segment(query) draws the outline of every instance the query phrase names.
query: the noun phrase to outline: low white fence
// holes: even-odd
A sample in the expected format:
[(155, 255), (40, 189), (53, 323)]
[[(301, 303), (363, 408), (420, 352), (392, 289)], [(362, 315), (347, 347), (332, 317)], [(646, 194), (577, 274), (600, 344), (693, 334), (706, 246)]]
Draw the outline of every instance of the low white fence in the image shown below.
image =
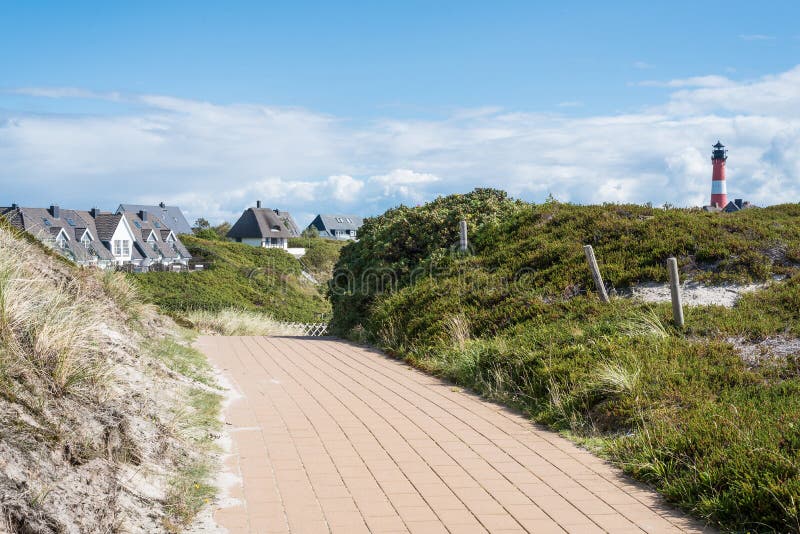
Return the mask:
[(327, 335), (329, 326), (328, 323), (301, 323), (281, 322), (280, 325), (293, 335), (302, 336), (323, 336)]

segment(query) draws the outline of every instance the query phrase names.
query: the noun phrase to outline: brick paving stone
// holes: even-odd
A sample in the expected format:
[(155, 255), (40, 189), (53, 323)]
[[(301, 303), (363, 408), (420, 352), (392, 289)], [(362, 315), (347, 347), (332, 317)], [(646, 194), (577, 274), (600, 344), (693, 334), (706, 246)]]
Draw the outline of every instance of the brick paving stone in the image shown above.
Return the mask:
[(329, 338), (202, 337), (196, 343), (241, 395), (226, 408), (225, 417), (233, 443), (224, 468), (242, 477), (238, 485), (227, 492), (236, 504), (214, 510), (214, 519), (231, 532), (459, 533), (484, 532), (706, 532), (703, 526), (666, 505), (655, 493), (625, 477), (618, 469), (557, 435), (535, 425), (517, 413), (417, 371), (374, 350)]

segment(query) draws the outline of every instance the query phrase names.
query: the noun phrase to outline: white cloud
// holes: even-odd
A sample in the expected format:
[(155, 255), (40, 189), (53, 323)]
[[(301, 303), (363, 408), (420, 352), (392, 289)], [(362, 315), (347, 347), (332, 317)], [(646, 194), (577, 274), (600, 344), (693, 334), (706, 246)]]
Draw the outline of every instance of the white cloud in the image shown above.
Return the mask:
[[(155, 95), (119, 97), (137, 104), (134, 109), (100, 115), (36, 114), (0, 110), (0, 204), (46, 205), (55, 201), (65, 206), (113, 208), (122, 201), (173, 202), (186, 206), (190, 218), (231, 219), (259, 199), (268, 207), (288, 209), (300, 214), (347, 212), (374, 214), (401, 202), (417, 203), (444, 193), (467, 191), (475, 187), (497, 187), (531, 200), (542, 200), (551, 192), (559, 199), (580, 202), (626, 201), (698, 205), (708, 200), (710, 176), (710, 147), (719, 137), (730, 149), (728, 172), (730, 194), (764, 204), (800, 199), (800, 73), (800, 67), (754, 80), (736, 81), (715, 75), (660, 82), (673, 91), (660, 105), (630, 113), (573, 117), (550, 113), (523, 113), (488, 107), (458, 111), (442, 119), (415, 120), (392, 118), (358, 122), (305, 109), (245, 104), (223, 105)], [(27, 88), (27, 94), (51, 98), (90, 95), (91, 91)]]
[(328, 177), (325, 189), (329, 191), (333, 198), (338, 201), (344, 203), (352, 203), (358, 200), (360, 193), (364, 187), (364, 182), (347, 175), (336, 175)]
[(424, 186), (440, 181), (439, 177), (428, 173), (421, 173), (408, 169), (396, 169), (387, 174), (372, 176), (369, 180), (369, 184), (379, 186), (384, 197), (390, 197), (417, 202), (423, 201), (428, 195)]
[(103, 100), (116, 101), (122, 101), (124, 98), (119, 92), (111, 92), (103, 93), (80, 88), (68, 87), (23, 87), (10, 90), (9, 92), (14, 94), (37, 97), (60, 99), (70, 98)]
[(735, 85), (731, 80), (725, 77), (714, 75), (701, 76), (665, 81), (648, 80), (639, 82), (639, 86), (678, 88), (708, 88), (727, 87)]
[(724, 83), (700, 85), (697, 89), (679, 91), (672, 94), (667, 108), (670, 113), (683, 114), (699, 114), (723, 111), (745, 115), (758, 115), (776, 117), (800, 117), (800, 65), (783, 73), (743, 82), (733, 83), (728, 80)]
[(633, 67), (637, 69), (644, 70), (651, 69), (655, 66), (651, 64), (644, 61), (636, 61), (633, 63)]
[(776, 38), (773, 36), (762, 34), (742, 34), (738, 36), (741, 40), (750, 41), (770, 41)]

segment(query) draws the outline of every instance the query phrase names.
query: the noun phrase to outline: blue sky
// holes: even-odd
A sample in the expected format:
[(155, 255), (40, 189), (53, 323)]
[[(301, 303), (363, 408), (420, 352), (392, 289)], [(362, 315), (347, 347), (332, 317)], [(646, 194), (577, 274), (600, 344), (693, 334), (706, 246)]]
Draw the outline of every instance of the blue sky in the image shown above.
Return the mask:
[(227, 219), (259, 197), (268, 205), (294, 210), (301, 219), (321, 210), (374, 214), (401, 202), (413, 203), (478, 186), (498, 186), (529, 200), (541, 200), (549, 193), (576, 202), (617, 201), (698, 204), (707, 196), (708, 150), (718, 136), (731, 147), (731, 190), (765, 204), (798, 192), (798, 117), (800, 45), (800, 8), (796, 2), (701, 4), (697, 2), (390, 2), (19, 2), (0, 3), (0, 158), (0, 203), (98, 205), (111, 209), (119, 202), (168, 200), (185, 204), (191, 216)]

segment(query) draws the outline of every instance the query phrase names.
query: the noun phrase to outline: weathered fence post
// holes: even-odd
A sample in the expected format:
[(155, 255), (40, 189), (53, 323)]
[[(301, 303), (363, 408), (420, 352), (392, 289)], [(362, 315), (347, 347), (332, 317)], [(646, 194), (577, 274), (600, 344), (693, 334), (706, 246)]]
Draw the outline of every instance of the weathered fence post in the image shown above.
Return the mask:
[(460, 244), (459, 248), (461, 252), (466, 252), (468, 248), (467, 222), (463, 219), (460, 223)]
[(585, 245), (584, 250), (599, 296), (602, 302), (609, 303), (609, 298), (604, 285), (595, 256), (592, 245)]
[(667, 263), (670, 281), (671, 298), (672, 304), (674, 322), (677, 327), (683, 328), (684, 324), (684, 318), (682, 304), (682, 298), (680, 290), (680, 282), (677, 261), (675, 257), (668, 257)]

